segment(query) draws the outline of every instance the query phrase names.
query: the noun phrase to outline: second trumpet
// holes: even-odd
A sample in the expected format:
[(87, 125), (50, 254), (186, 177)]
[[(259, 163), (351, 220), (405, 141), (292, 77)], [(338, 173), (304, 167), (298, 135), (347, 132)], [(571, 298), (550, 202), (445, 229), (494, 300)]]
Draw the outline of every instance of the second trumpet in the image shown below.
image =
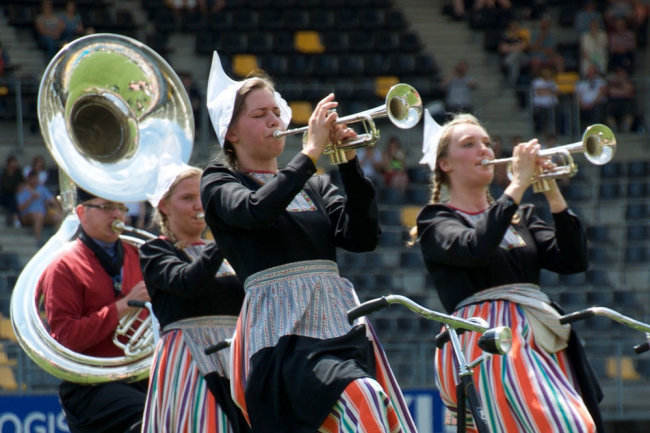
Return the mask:
[[(418, 123), (422, 115), (422, 100), (417, 91), (407, 83), (398, 83), (391, 87), (386, 95), (385, 104), (377, 107), (354, 114), (342, 117), (337, 120), (335, 124), (346, 124), (358, 122), (362, 122), (364, 126), (364, 132), (354, 139), (340, 143), (328, 143), (323, 153), (329, 156), (331, 164), (335, 165), (347, 162), (345, 151), (364, 147), (374, 146), (379, 139), (380, 133), (372, 119), (386, 116), (397, 127), (403, 129), (410, 129)], [(308, 126), (282, 131), (274, 131), (274, 138), (279, 139), (284, 136), (300, 133), (306, 134)]]
[[(551, 170), (543, 170), (533, 178), (533, 186), (534, 192), (542, 192), (549, 188), (543, 183), (547, 179), (556, 179), (573, 177), (577, 172), (577, 167), (570, 153), (582, 152), (589, 162), (595, 165), (603, 165), (609, 162), (613, 158), (616, 148), (616, 141), (615, 136), (611, 129), (605, 125), (601, 124), (596, 124), (588, 126), (583, 134), (581, 141), (569, 144), (542, 150), (537, 154), (541, 157), (546, 157), (551, 158), (556, 156), (562, 159), (564, 163), (557, 166)], [(508, 175), (511, 176), (511, 165), (513, 157), (490, 160), (483, 160), (481, 165), (494, 165), (504, 163), (508, 163)]]

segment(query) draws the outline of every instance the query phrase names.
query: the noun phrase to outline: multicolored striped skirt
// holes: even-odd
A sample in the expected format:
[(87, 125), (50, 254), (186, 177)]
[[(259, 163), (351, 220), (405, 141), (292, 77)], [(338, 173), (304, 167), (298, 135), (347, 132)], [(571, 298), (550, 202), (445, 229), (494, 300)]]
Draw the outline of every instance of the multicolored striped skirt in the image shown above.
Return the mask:
[[(596, 432), (594, 422), (580, 395), (576, 379), (564, 349), (555, 353), (548, 353), (538, 347), (523, 309), (513, 302), (500, 300), (469, 305), (457, 310), (453, 315), (464, 318), (480, 317), (488, 321), (489, 326), (510, 326), (513, 338), (512, 347), (506, 355), (495, 355), (474, 369), (473, 378), (492, 432), (497, 433), (517, 432), (572, 433)], [(436, 381), (444, 402), (455, 418), (457, 403), (456, 397), (457, 369), (451, 345), (447, 343), (435, 356)], [(481, 334), (474, 332), (465, 332), (460, 337), (464, 355), (469, 362), (477, 358), (483, 353), (476, 343)], [(475, 431), (469, 410), (465, 415), (469, 426)]]
[(222, 316), (213, 316), (176, 322), (167, 326), (155, 349), (150, 376), (147, 398), (143, 418), (142, 433), (233, 433), (229, 420), (210, 391), (204, 378), (204, 374), (215, 372), (224, 377), (229, 377), (229, 350), (225, 349), (209, 357), (203, 354), (203, 348), (232, 337), (236, 322), (236, 317)]
[[(272, 268), (248, 277), (245, 283), (246, 296), (231, 349), (232, 363), (232, 392), (235, 402), (242, 410), (246, 418), (250, 420), (245, 395), (247, 382), (253, 365), (251, 358), (260, 351), (275, 347), (283, 336), (307, 337), (320, 341), (346, 336), (354, 328), (347, 321), (347, 311), (360, 303), (351, 282), (339, 276), (336, 262), (317, 260), (289, 264)], [(333, 406), (329, 415), (325, 417), (319, 431), (328, 433), (359, 432), (416, 432), (415, 426), (383, 351), (371, 327), (366, 323), (365, 331), (366, 339), (371, 342), (374, 356), (375, 372), (374, 377), (358, 378), (349, 383)], [(362, 320), (354, 325), (366, 322)]]

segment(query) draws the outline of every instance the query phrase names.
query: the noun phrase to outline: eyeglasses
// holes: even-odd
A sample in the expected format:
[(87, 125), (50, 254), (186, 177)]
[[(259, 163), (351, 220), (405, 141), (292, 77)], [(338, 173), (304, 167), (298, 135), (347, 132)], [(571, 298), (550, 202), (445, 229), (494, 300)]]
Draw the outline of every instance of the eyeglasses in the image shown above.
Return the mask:
[(86, 203), (82, 206), (99, 209), (103, 211), (111, 213), (117, 210), (121, 214), (125, 214), (128, 212), (128, 208), (121, 204), (94, 204)]

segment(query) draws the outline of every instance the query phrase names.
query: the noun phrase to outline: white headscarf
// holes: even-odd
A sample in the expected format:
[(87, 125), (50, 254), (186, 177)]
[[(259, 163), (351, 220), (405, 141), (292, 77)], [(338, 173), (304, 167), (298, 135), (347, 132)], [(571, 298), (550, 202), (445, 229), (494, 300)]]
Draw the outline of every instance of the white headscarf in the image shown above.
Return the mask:
[(168, 192), (170, 187), (180, 173), (192, 167), (184, 163), (173, 160), (169, 154), (165, 153), (161, 158), (160, 167), (159, 165), (157, 185), (154, 192), (147, 195), (147, 199), (153, 208), (157, 208), (163, 196)]
[[(238, 91), (247, 80), (236, 81), (227, 76), (224, 70), (217, 52), (214, 51), (211, 69), (209, 76), (207, 94), (207, 106), (210, 118), (220, 144), (223, 149), (225, 141), (225, 137), (232, 118), (235, 99)], [(291, 120), (292, 113), (290, 108), (287, 103), (278, 92), (274, 92), (277, 105), (280, 109), (280, 116), (283, 123), (283, 127), (287, 127)]]
[(434, 171), (436, 166), (437, 151), (443, 127), (437, 123), (431, 115), (428, 109), (425, 109), (424, 118), (423, 149), (422, 147), (423, 156), (419, 164), (425, 164), (429, 166), (432, 171)]

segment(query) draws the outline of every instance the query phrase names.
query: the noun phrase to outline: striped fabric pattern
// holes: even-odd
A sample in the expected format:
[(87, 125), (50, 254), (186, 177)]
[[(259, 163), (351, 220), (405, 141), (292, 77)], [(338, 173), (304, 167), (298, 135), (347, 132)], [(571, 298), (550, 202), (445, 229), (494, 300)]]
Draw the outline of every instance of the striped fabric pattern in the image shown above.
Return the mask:
[[(493, 357), (474, 369), (473, 377), (492, 432), (497, 433), (515, 432), (582, 433), (595, 432), (595, 425), (577, 390), (577, 384), (564, 350), (551, 354), (540, 349), (536, 344), (523, 309), (514, 303), (502, 300), (470, 305), (459, 309), (454, 315), (464, 318), (479, 317), (486, 319), (490, 326), (511, 326), (513, 338), (512, 348), (507, 355)], [(457, 378), (451, 344), (446, 344), (443, 349), (436, 351), (435, 362), (437, 384), (444, 402), (455, 415)], [(480, 335), (475, 332), (465, 332), (460, 338), (464, 354), (468, 361), (474, 360), (482, 353), (476, 344)], [(467, 412), (468, 425), (475, 431), (471, 417)]]
[[(249, 358), (261, 348), (274, 346), (282, 335), (299, 335), (325, 339), (344, 335), (353, 327), (348, 324), (346, 311), (360, 303), (351, 282), (339, 276), (335, 262), (317, 260), (280, 266), (250, 276), (245, 282), (246, 296), (231, 348), (231, 382), (233, 398), (248, 421), (248, 415), (244, 392), (250, 368)], [(322, 428), (333, 429), (322, 432), (401, 432), (408, 433), (417, 431), (400, 389), (391, 370), (384, 352), (371, 326), (366, 322), (368, 338), (373, 342), (376, 365), (376, 380), (369, 378), (356, 380), (349, 385)], [(364, 409), (362, 417), (336, 416), (336, 411), (348, 410), (354, 404), (364, 404), (373, 409), (369, 412)], [(372, 429), (385, 424), (388, 428)], [(254, 323), (265, 323), (258, 326), (252, 329)], [(338, 304), (338, 309), (330, 306)]]
[(318, 430), (319, 433), (365, 433), (384, 432), (397, 433), (402, 432), (398, 418), (389, 398), (382, 388), (375, 380), (365, 378), (355, 380), (347, 386), (325, 421)]
[(142, 433), (233, 433), (225, 413), (220, 408), (199, 371), (183, 338), (182, 331), (172, 330), (162, 336), (157, 345), (152, 363), (148, 393), (143, 418)]

